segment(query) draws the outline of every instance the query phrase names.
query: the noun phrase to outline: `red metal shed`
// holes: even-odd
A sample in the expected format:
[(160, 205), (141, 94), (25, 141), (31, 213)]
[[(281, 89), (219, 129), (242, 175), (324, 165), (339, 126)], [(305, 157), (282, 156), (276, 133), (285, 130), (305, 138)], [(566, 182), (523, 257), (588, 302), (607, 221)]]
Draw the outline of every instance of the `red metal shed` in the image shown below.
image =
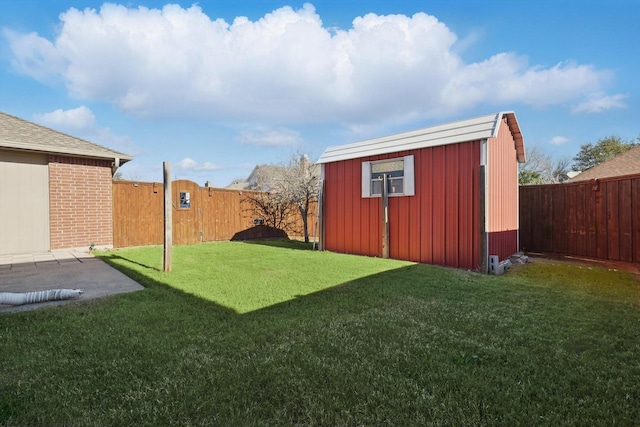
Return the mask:
[[(487, 272), (490, 256), (495, 255), (502, 261), (518, 251), (518, 164), (525, 161), (524, 143), (515, 112), (502, 112), (350, 144), (327, 148), (318, 162), (322, 165), (322, 180), (320, 249), (369, 256), (387, 256), (397, 259), (483, 271)], [(383, 180), (386, 175), (387, 209), (383, 208)]]

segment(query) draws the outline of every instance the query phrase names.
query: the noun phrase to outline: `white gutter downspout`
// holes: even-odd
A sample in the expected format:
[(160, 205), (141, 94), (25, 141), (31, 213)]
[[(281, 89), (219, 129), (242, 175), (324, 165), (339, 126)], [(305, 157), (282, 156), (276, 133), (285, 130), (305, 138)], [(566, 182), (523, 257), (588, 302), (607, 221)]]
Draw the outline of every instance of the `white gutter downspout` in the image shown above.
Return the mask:
[(483, 171), (483, 176), (480, 181), (484, 183), (484, 188), (480, 188), (481, 195), (481, 199), (484, 203), (484, 206), (481, 206), (482, 223), (479, 225), (482, 231), (481, 240), (481, 258), (480, 262), (481, 266), (481, 273), (487, 274), (489, 271), (489, 241), (488, 237), (489, 233), (489, 182), (488, 165), (489, 161), (488, 154), (488, 140), (484, 138), (481, 142), (481, 149), (480, 170)]
[(120, 166), (120, 158), (118, 158), (116, 157), (112, 163), (112, 169), (111, 167), (112, 172), (112, 176), (115, 175), (115, 174), (117, 170)]

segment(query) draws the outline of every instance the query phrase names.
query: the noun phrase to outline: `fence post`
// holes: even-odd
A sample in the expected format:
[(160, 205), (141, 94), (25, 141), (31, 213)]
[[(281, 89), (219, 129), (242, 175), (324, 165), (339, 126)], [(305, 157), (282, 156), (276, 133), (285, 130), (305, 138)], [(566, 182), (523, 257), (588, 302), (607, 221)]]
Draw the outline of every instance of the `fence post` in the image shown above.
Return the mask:
[(171, 181), (170, 164), (167, 162), (163, 162), (164, 201), (164, 229), (163, 272), (171, 272), (172, 264), (172, 194)]

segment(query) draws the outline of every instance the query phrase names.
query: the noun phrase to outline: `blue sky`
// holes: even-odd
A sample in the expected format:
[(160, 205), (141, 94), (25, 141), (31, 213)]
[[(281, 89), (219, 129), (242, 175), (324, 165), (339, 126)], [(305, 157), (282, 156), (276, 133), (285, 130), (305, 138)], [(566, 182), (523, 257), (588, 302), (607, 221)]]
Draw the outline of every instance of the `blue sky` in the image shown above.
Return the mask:
[(126, 179), (162, 181), (162, 161), (170, 161), (174, 177), (224, 187), (234, 179), (246, 177), (256, 164), (286, 162), (293, 153), (305, 153), (315, 161), (326, 147), (501, 111), (515, 111), (528, 148), (535, 147), (557, 158), (575, 156), (581, 145), (613, 134), (631, 141), (640, 135), (640, 33), (638, 0), (472, 1), (433, 0), (355, 1), (172, 1), (142, 0), (105, 3), (92, 0), (0, 0), (0, 110), (135, 156), (134, 160), (120, 169)]

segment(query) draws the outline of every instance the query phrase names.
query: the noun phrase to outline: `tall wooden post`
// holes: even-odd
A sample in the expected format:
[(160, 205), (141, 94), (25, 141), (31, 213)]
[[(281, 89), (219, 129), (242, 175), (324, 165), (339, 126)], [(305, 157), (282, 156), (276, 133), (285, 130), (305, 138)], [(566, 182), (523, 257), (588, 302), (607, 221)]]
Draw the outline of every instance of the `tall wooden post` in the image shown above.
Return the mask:
[(324, 231), (325, 228), (324, 223), (324, 180), (321, 179), (318, 192), (317, 216), (317, 220), (318, 244), (318, 250), (323, 251), (325, 250)]
[(172, 212), (173, 208), (172, 203), (172, 194), (171, 181), (170, 164), (167, 162), (163, 162), (164, 201), (164, 243), (163, 272), (171, 272), (172, 264)]
[(382, 179), (382, 189), (381, 193), (382, 209), (382, 258), (389, 258), (389, 224), (388, 201), (388, 178), (387, 174), (383, 174)]

